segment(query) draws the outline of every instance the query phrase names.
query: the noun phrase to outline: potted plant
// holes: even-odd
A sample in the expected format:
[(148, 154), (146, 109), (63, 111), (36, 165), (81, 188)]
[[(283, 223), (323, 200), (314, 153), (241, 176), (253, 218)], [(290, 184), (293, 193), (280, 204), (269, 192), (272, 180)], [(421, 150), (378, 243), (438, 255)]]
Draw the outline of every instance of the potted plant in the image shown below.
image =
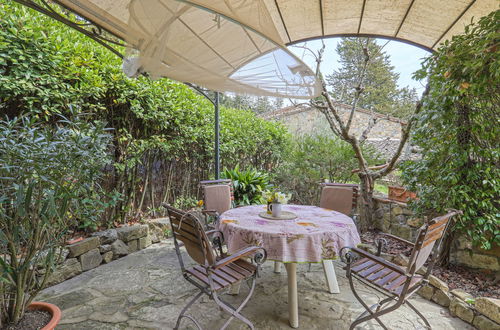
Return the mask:
[(268, 190), (262, 193), (263, 198), (267, 200), (267, 213), (272, 215), (274, 217), (278, 218), (281, 216), (282, 208), (282, 204), (287, 204), (290, 198), (291, 198), (291, 194), (287, 194), (277, 191), (270, 191)]
[(389, 199), (405, 203), (412, 199), (416, 199), (416, 193), (408, 190), (402, 187), (393, 186), (389, 186), (388, 189), (388, 197)]
[(74, 124), (67, 121), (51, 127), (41, 125), (27, 118), (18, 118), (9, 120), (0, 121), (0, 305), (1, 314), (0, 328), (6, 325), (17, 324), (29, 310), (34, 309), (49, 311), (52, 319), (45, 329), (54, 329), (61, 314), (57, 307), (46, 303), (33, 303), (36, 296), (45, 286), (61, 257), (66, 231), (70, 225), (72, 211), (77, 209), (83, 192), (89, 188), (98, 177), (106, 158), (107, 141), (108, 135), (103, 132), (101, 127), (84, 124)]

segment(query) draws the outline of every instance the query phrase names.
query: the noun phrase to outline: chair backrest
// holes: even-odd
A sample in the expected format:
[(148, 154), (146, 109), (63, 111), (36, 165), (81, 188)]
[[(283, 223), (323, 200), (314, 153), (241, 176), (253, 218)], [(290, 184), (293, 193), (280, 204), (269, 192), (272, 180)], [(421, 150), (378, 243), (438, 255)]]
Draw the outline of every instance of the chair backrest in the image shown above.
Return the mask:
[[(447, 214), (434, 218), (420, 228), (417, 237), (414, 247), (410, 257), (409, 263), (407, 267), (407, 271), (409, 274), (413, 274), (419, 270), (425, 263), (431, 254), (437, 242), (437, 251), (439, 251), (442, 239), (450, 223), (451, 218), (456, 215), (462, 212), (455, 210), (450, 210)], [(430, 271), (433, 265), (433, 262), (426, 273), (430, 275)]]
[(353, 204), (352, 206), (353, 196), (353, 188), (344, 186), (334, 186), (326, 185), (322, 187), (320, 202), (320, 207), (334, 210), (342, 213), (348, 215), (352, 214)]
[[(182, 241), (190, 257), (200, 265), (205, 266), (214, 264), (216, 260), (216, 254), (199, 220), (193, 215), (187, 212), (182, 211), (167, 205), (166, 207), (170, 221), (174, 240), (177, 250), (179, 247), (179, 241)], [(183, 263), (180, 254), (178, 253), (179, 260), (183, 269)]]
[(215, 210), (219, 215), (231, 208), (233, 199), (232, 184), (231, 180), (213, 180), (211, 181), (201, 181), (200, 184), (203, 192), (204, 200), (204, 208), (207, 210)]

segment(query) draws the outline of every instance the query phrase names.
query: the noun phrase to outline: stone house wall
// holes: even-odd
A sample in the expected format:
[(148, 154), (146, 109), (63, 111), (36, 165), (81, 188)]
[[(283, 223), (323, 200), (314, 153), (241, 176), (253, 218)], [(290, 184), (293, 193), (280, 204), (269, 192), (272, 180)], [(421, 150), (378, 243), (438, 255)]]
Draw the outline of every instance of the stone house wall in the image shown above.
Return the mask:
[[(368, 135), (366, 143), (374, 147), (381, 155), (389, 157), (398, 146), (401, 135), (401, 125), (406, 123), (400, 119), (362, 109), (357, 109), (354, 114), (351, 126), (351, 132), (356, 136), (361, 136), (365, 129), (371, 117), (375, 116), (377, 122)], [(261, 115), (265, 119), (279, 121), (285, 125), (292, 134), (299, 136), (315, 133), (329, 135), (333, 134), (325, 117), (319, 110), (306, 106), (291, 106)], [(350, 114), (350, 108), (346, 105), (339, 105), (344, 122), (347, 121)]]

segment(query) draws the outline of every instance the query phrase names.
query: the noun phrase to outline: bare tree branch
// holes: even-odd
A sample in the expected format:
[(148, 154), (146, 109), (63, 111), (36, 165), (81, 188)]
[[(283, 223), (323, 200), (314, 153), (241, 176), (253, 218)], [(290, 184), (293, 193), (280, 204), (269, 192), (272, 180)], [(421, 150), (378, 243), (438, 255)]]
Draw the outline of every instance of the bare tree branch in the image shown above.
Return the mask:
[(430, 86), (428, 82), (426, 87), (420, 99), (416, 105), (414, 114), (405, 126), (402, 123), (402, 134), (400, 142), (396, 151), (393, 155), (387, 166), (381, 170), (374, 173), (373, 176), (376, 179), (384, 176), (391, 172), (395, 166), (397, 164), (402, 151), (410, 135), (411, 130), (414, 123), (416, 119), (416, 115), (421, 111), (423, 105), (423, 101), (425, 97), (429, 94)]
[(370, 61), (370, 56), (368, 50), (369, 37), (366, 40), (366, 45), (363, 47), (364, 61), (361, 73), (360, 74), (357, 86), (355, 88), (356, 91), (354, 99), (352, 104), (352, 108), (346, 126), (347, 131), (349, 132), (354, 114), (355, 111), (360, 98), (364, 90), (362, 86), (363, 82), (365, 78), (368, 65)]
[(377, 122), (377, 119), (373, 114), (370, 119), (367, 126), (363, 132), (359, 139), (359, 143), (361, 144), (365, 143), (364, 142), (367, 138), (370, 132)]

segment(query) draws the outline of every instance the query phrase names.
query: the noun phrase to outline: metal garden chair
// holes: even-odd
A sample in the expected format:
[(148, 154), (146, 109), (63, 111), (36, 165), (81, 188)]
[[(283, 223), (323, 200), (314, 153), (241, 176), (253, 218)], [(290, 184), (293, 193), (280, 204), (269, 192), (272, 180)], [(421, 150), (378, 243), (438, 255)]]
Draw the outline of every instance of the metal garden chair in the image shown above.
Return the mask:
[[(235, 317), (254, 329), (253, 323), (239, 313), (249, 300), (255, 288), (255, 282), (260, 266), (266, 259), (266, 253), (265, 249), (255, 246), (245, 248), (229, 256), (225, 255), (222, 248), (223, 240), (223, 234), (217, 230), (205, 231), (199, 220), (192, 214), (178, 210), (165, 204), (171, 223), (175, 247), (182, 272), (184, 278), (200, 290), (186, 305), (179, 315), (174, 329), (179, 329), (182, 318), (189, 318), (199, 329), (203, 329), (194, 318), (186, 313), (195, 301), (205, 294), (211, 299), (222, 309), (230, 314), (230, 317), (220, 329), (225, 329)], [(250, 289), (248, 294), (237, 308), (221, 299), (219, 295), (221, 291), (241, 281), (247, 281)], [(183, 245), (189, 256), (198, 264), (194, 267), (186, 268), (180, 249)], [(246, 260), (253, 256), (253, 263)]]
[(349, 216), (352, 214), (352, 210), (356, 208), (357, 204), (358, 190), (358, 185), (354, 184), (326, 183), (319, 184), (322, 186), (320, 202), (320, 207), (325, 208), (331, 209), (342, 213)]
[[(320, 207), (337, 211), (349, 216), (352, 215), (353, 211), (357, 206), (358, 190), (359, 186), (356, 184), (328, 183), (320, 183), (321, 188)], [(326, 261), (327, 266), (323, 264), (325, 273), (329, 273), (329, 278), (336, 278), (336, 277), (332, 261)], [(340, 292), (336, 279), (333, 283), (328, 283), (330, 293), (336, 293)], [(274, 268), (276, 273), (280, 273), (281, 265), (279, 262), (275, 262)], [(311, 271), (312, 264), (308, 264), (308, 271)]]
[[(361, 323), (374, 319), (385, 329), (388, 329), (382, 322), (379, 317), (395, 310), (405, 303), (424, 321), (427, 328), (431, 329), (430, 324), (422, 314), (409, 302), (408, 298), (419, 289), (426, 284), (434, 266), (443, 237), (450, 223), (450, 219), (462, 211), (450, 210), (447, 214), (435, 218), (420, 227), (415, 244), (395, 236), (390, 236), (408, 245), (413, 247), (408, 266), (404, 268), (385, 260), (378, 256), (354, 247), (342, 248), (351, 250), (344, 254), (340, 251), (346, 262), (346, 273), (352, 292), (356, 298), (366, 310), (354, 320), (350, 327), (351, 330)], [(369, 307), (363, 300), (356, 291), (353, 282), (354, 277), (389, 297)], [(431, 255), (431, 260), (423, 276), (417, 273), (427, 260)], [(378, 254), (380, 254), (382, 241), (378, 241)], [(353, 252), (360, 256), (359, 260), (354, 260)], [(382, 306), (390, 302), (394, 302), (394, 304), (384, 308)], [(431, 253), (437, 242), (436, 253)]]
[[(200, 187), (202, 188), (204, 205), (202, 212), (205, 216), (205, 224), (206, 228), (211, 229), (215, 228), (215, 224), (218, 222), (220, 214), (232, 208), (234, 199), (232, 181), (229, 179), (221, 179), (219, 180), (210, 180), (200, 181)], [(210, 225), (209, 220), (210, 215), (214, 218), (214, 222)]]

